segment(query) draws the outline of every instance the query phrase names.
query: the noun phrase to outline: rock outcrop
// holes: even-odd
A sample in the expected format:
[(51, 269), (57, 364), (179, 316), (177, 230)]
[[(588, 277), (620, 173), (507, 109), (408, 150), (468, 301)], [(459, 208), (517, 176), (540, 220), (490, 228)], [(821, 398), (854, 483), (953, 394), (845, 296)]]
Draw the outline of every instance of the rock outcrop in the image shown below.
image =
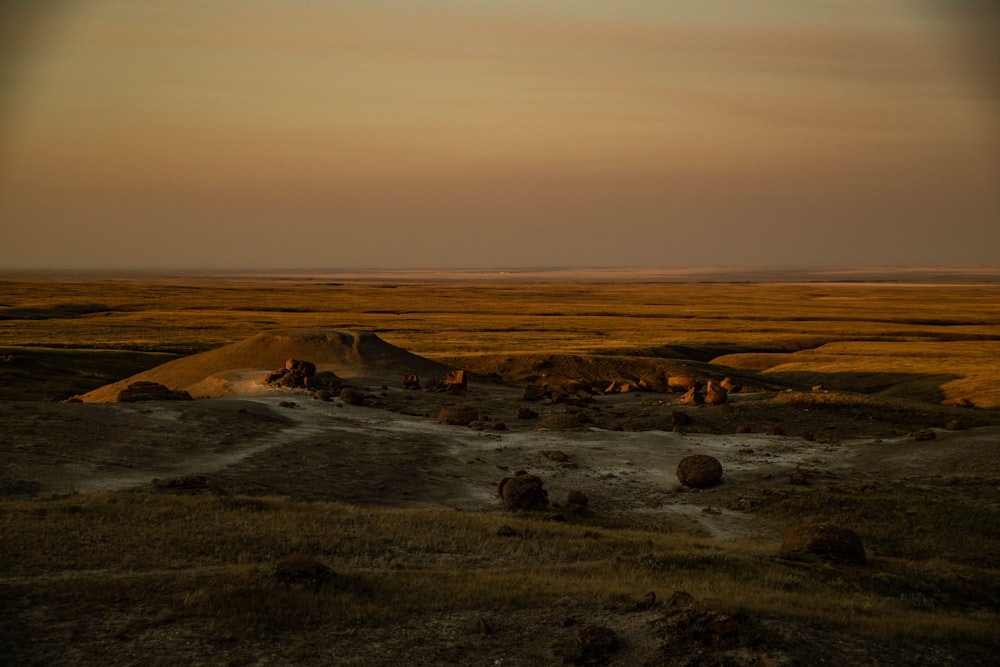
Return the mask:
[(809, 523), (792, 527), (785, 534), (780, 551), (781, 555), (790, 558), (799, 558), (807, 556), (816, 556), (824, 559), (862, 563), (867, 561), (862, 541), (855, 532), (847, 528), (827, 523)]

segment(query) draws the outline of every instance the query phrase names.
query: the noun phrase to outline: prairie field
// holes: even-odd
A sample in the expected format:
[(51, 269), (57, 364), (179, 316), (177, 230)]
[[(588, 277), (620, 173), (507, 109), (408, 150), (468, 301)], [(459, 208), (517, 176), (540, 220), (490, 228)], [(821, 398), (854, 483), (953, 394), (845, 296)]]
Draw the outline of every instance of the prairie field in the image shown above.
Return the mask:
[[(443, 275), (398, 272), (382, 275), (5, 275), (0, 284), (0, 647), (10, 664), (636, 665), (995, 664), (1000, 616), (1000, 283), (992, 273), (928, 279), (754, 282), (730, 273), (699, 281), (601, 274)], [(371, 332), (386, 345), (365, 357), (355, 336), (351, 374), (332, 367), (361, 399), (268, 387), (193, 401), (102, 403), (87, 398), (132, 379), (180, 377), (159, 367), (263, 374), (274, 362), (219, 368), (225, 350), (264, 332), (282, 332), (293, 347), (317, 331)], [(847, 526), (863, 541), (867, 562), (784, 555), (781, 538), (790, 527), (811, 522)], [(403, 350), (472, 376), (462, 392), (411, 391), (401, 386)], [(676, 375), (739, 381), (724, 405), (685, 405), (665, 380)], [(543, 509), (504, 509), (496, 485), (523, 470), (544, 480), (549, 502)], [(715, 456), (724, 468), (721, 484), (692, 489), (679, 481), (678, 460), (692, 453)], [(589, 387), (587, 397), (528, 399), (527, 386), (555, 387), (566, 380)], [(434, 417), (456, 407), (476, 408), (477, 421), (457, 427)]]

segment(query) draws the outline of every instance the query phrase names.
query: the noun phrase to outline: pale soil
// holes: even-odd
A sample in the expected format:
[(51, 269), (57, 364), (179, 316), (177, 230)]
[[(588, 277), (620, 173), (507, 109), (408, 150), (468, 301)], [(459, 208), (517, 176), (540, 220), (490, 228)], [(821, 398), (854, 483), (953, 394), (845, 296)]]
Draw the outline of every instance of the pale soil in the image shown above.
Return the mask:
[[(1000, 425), (951, 432), (939, 427), (960, 411), (932, 408), (880, 412), (860, 404), (807, 406), (776, 404), (773, 393), (735, 394), (729, 406), (679, 407), (677, 394), (636, 393), (599, 396), (588, 409), (522, 400), (518, 387), (475, 381), (463, 395), (403, 390), (386, 377), (352, 379), (369, 396), (366, 406), (320, 401), (304, 391), (244, 387), (248, 396), (193, 401), (108, 404), (0, 402), (0, 433), (6, 445), (0, 454), (0, 494), (11, 496), (42, 496), (55, 493), (149, 489), (153, 480), (203, 474), (217, 490), (235, 494), (284, 495), (301, 500), (324, 500), (393, 507), (437, 506), (468, 511), (500, 511), (495, 489), (499, 480), (522, 468), (543, 478), (552, 503), (562, 504), (570, 490), (584, 491), (596, 511), (624, 514), (664, 515), (695, 524), (712, 537), (778, 537), (784, 526), (768, 526), (748, 512), (759, 494), (789, 487), (789, 474), (799, 468), (816, 480), (860, 481), (926, 477), (941, 483), (955, 476), (1000, 476), (996, 451)], [(723, 485), (707, 490), (685, 489), (674, 474), (681, 458), (696, 453), (713, 455), (724, 465)], [(454, 404), (476, 405), (485, 421), (502, 420), (508, 430), (479, 430), (440, 424), (435, 417), (442, 407)], [(570, 411), (586, 415), (584, 424), (570, 430), (539, 430), (542, 416)], [(907, 432), (923, 426), (936, 426), (937, 440), (917, 442)], [(678, 409), (693, 417), (690, 426), (672, 427), (669, 415)], [(540, 453), (555, 449), (567, 454), (569, 464), (554, 462)], [(541, 418), (517, 419), (519, 407), (531, 407)], [(765, 435), (767, 425), (778, 425), (786, 435)], [(966, 421), (981, 422), (985, 417), (966, 410)], [(750, 427), (751, 433), (734, 433), (734, 423)], [(803, 431), (814, 432), (815, 440), (802, 438)]]

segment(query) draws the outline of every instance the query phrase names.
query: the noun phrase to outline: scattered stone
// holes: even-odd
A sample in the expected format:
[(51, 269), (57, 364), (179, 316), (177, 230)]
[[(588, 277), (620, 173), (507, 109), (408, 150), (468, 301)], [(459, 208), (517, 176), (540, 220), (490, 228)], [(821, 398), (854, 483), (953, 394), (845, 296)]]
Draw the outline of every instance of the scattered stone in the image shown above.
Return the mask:
[(811, 390), (815, 392), (819, 392), (824, 391), (826, 390), (823, 384), (818, 384), (811, 387)]
[(720, 383), (721, 388), (725, 389), (728, 393), (737, 393), (741, 392), (743, 388), (742, 384), (732, 378), (727, 376)]
[(421, 390), (421, 385), (419, 377), (416, 373), (410, 373), (403, 376), (403, 388), (410, 390)]
[(452, 392), (459, 392), (467, 390), (467, 373), (463, 370), (452, 370), (447, 373), (444, 380), (444, 384), (447, 391)]
[(538, 413), (531, 409), (526, 407), (522, 407), (518, 409), (517, 418), (522, 420), (533, 419), (538, 418)]
[(573, 490), (568, 493), (567, 500), (567, 504), (572, 506), (574, 505), (584, 507), (589, 504), (589, 499), (587, 495), (581, 491)]
[(537, 425), (535, 426), (536, 430), (569, 430), (582, 427), (582, 422), (578, 413), (568, 412), (561, 412), (559, 413), (552, 413), (540, 419)]
[(748, 424), (743, 423), (738, 425), (735, 430), (735, 433), (740, 434), (747, 434), (753, 432), (752, 426)]
[(339, 396), (340, 400), (347, 404), (359, 406), (364, 405), (367, 398), (367, 394), (360, 390), (350, 387), (346, 387), (341, 390)]
[(720, 483), (723, 471), (721, 463), (715, 457), (700, 454), (686, 457), (678, 465), (676, 473), (679, 481), (685, 486), (696, 488), (708, 488)]
[(965, 426), (963, 422), (959, 419), (952, 419), (946, 424), (945, 429), (952, 431), (964, 430)]
[(606, 608), (613, 611), (623, 612), (627, 613), (632, 612), (644, 611), (653, 608), (656, 604), (656, 596), (655, 592), (649, 592), (641, 599), (637, 601), (634, 597), (628, 594), (623, 594), (612, 596), (610, 604)]
[(333, 396), (332, 392), (326, 389), (322, 389), (317, 391), (313, 394), (317, 399), (325, 402), (329, 402), (332, 400)]
[(479, 410), (473, 406), (461, 405), (444, 407), (439, 413), (438, 418), (438, 422), (447, 425), (468, 426), (473, 422), (479, 420)]
[(308, 585), (317, 589), (330, 580), (335, 574), (332, 570), (312, 557), (299, 554), (287, 556), (276, 562), (274, 576), (279, 582), (290, 585), (295, 584)]
[(779, 425), (771, 423), (771, 424), (766, 425), (764, 432), (769, 435), (784, 436), (785, 432), (783, 428)]
[(541, 400), (547, 393), (547, 387), (537, 385), (529, 384), (525, 386), (523, 393), (523, 399), (527, 401), (534, 402)]
[(508, 430), (505, 422), (501, 421), (489, 421), (482, 425), (483, 430), (498, 431), (504, 431)]
[(285, 400), (286, 401), (281, 401), (279, 404), (280, 407), (289, 408), (293, 408), (297, 407), (297, 403), (293, 401), (289, 401)]
[(184, 494), (192, 494), (211, 493), (212, 489), (209, 485), (207, 477), (196, 475), (188, 475), (174, 478), (162, 479), (153, 479), (152, 484), (157, 490), (166, 492)]
[(811, 555), (826, 559), (848, 561), (863, 563), (867, 562), (864, 548), (860, 537), (852, 530), (828, 523), (814, 523), (795, 526), (788, 530), (784, 537), (780, 552), (783, 557), (798, 558)]
[(538, 453), (543, 457), (555, 462), (559, 462), (561, 463), (569, 461), (569, 457), (563, 452), (559, 450), (543, 450)]
[(676, 426), (682, 426), (689, 425), (692, 421), (690, 416), (686, 412), (680, 411), (672, 411), (671, 416), (671, 423)]
[(728, 400), (728, 394), (727, 390), (710, 380), (707, 383), (704, 399), (704, 403), (708, 405), (720, 405), (726, 403)]
[(695, 387), (691, 387), (679, 401), (679, 404), (696, 406), (704, 404), (705, 398), (703, 394)]
[(545, 509), (549, 506), (548, 494), (544, 487), (542, 480), (536, 476), (527, 473), (521, 474), (515, 473), (514, 477), (501, 482), (498, 489), (506, 509), (513, 510)]
[(306, 389), (333, 388), (339, 386), (342, 381), (333, 373), (328, 371), (318, 375), (315, 363), (309, 361), (290, 358), (286, 360), (282, 368), (270, 372), (263, 378), (263, 382), (269, 386), (296, 389), (302, 388)]
[(588, 624), (576, 630), (573, 643), (569, 648), (565, 657), (568, 663), (579, 665), (596, 665), (607, 664), (611, 655), (620, 647), (620, 641), (616, 633), (610, 627), (594, 624)]
[(685, 648), (697, 650), (697, 645), (733, 645), (738, 638), (739, 625), (735, 619), (728, 615), (707, 608), (696, 602), (691, 595), (683, 591), (676, 591), (667, 602), (665, 615), (653, 625), (668, 639), (663, 647), (665, 651), (676, 654), (683, 653)]
[(936, 433), (932, 429), (926, 428), (922, 428), (915, 431), (910, 434), (915, 440), (920, 441), (927, 441), (936, 439)]
[(668, 389), (673, 392), (680, 393), (684, 393), (697, 388), (701, 385), (696, 378), (688, 376), (670, 376), (667, 380)]
[(172, 390), (159, 382), (139, 381), (130, 384), (118, 394), (117, 401), (122, 403), (131, 402), (177, 400), (193, 400), (190, 394), (183, 390)]

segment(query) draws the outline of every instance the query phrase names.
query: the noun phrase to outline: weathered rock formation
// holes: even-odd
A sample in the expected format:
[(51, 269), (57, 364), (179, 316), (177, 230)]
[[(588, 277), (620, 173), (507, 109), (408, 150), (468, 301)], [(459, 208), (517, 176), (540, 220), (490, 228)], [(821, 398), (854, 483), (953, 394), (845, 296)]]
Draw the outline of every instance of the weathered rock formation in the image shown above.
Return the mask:
[(447, 425), (467, 426), (473, 422), (479, 420), (479, 411), (475, 406), (458, 405), (443, 407), (438, 416), (438, 422)]
[(850, 529), (827, 523), (810, 523), (792, 527), (785, 533), (780, 552), (783, 557), (798, 558), (811, 555), (827, 559), (863, 563), (867, 562), (864, 548), (860, 537)]
[(192, 400), (191, 396), (187, 391), (179, 390), (172, 390), (158, 382), (139, 381), (130, 384), (118, 393), (117, 402), (130, 402), (176, 400)]
[(505, 478), (498, 484), (498, 493), (503, 501), (505, 508), (509, 510), (520, 510), (543, 509), (549, 506), (548, 495), (540, 478), (522, 471), (518, 471), (513, 478)]
[(696, 406), (704, 404), (705, 400), (704, 394), (696, 387), (691, 387), (679, 401), (679, 404)]
[(686, 457), (678, 464), (676, 474), (682, 485), (694, 488), (708, 488), (718, 484), (721, 480), (723, 470), (720, 462), (715, 457), (699, 454)]
[(720, 405), (726, 403), (728, 400), (728, 393), (726, 389), (715, 383), (711, 379), (707, 382), (704, 400), (705, 404), (710, 405)]

